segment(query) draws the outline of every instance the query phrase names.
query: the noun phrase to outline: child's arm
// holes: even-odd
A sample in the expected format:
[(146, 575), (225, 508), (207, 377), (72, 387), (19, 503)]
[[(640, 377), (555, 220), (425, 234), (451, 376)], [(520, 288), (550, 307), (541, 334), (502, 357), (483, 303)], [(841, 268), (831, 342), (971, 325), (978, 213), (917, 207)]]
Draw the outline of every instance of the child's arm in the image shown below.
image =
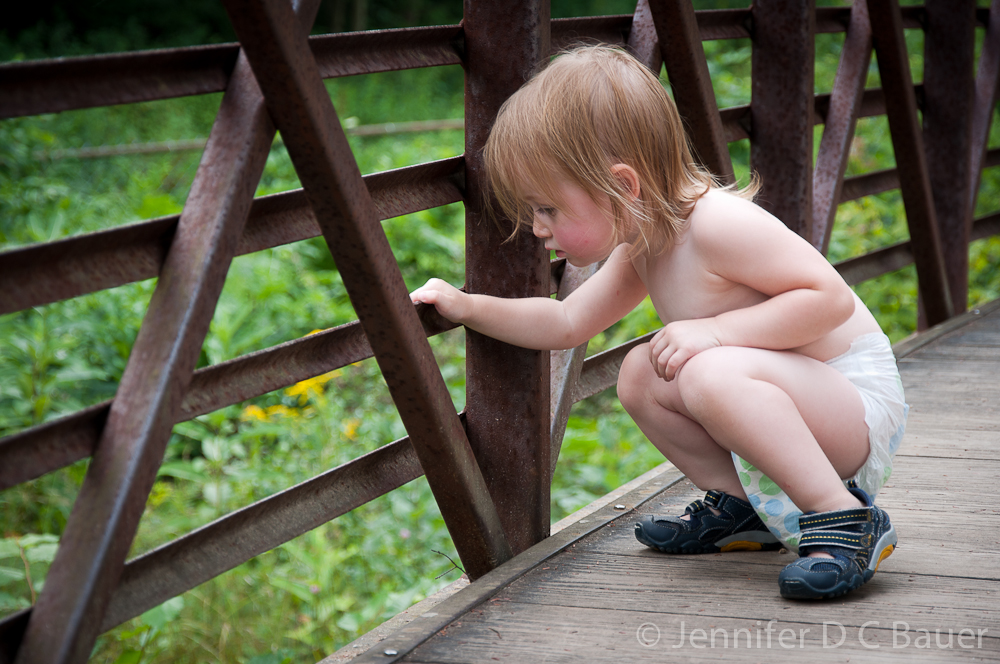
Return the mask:
[(514, 345), (532, 349), (553, 350), (574, 348), (619, 320), (641, 302), (646, 295), (646, 290), (626, 254), (625, 246), (616, 248), (602, 268), (563, 301), (543, 297), (508, 299), (476, 294), (467, 294), (438, 279), (432, 279), (411, 294), (412, 301), (433, 304), (442, 316), (479, 332)]
[(711, 347), (722, 345), (752, 347), (778, 350), (800, 348), (823, 337), (847, 321), (854, 313), (855, 301), (850, 288), (825, 258), (803, 239), (754, 204), (728, 195), (717, 195), (697, 204), (703, 207), (693, 219), (690, 237), (705, 268), (728, 281), (747, 286), (770, 298), (758, 304), (725, 312), (710, 318), (674, 322), (663, 329), (651, 342), (651, 359), (660, 376), (670, 381), (678, 369), (692, 356)]

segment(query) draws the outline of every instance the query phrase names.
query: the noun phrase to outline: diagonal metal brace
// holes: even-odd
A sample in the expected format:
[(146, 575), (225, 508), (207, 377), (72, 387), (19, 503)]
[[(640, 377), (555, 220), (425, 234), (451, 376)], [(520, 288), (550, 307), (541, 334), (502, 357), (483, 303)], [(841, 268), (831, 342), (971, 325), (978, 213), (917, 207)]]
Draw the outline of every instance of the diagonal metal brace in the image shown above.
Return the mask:
[(289, 3), (283, 0), (225, 0), (224, 4), (266, 98), (272, 118), (279, 129), (344, 282), (459, 553), (471, 577), (478, 577), (512, 556), (496, 510), (412, 303), (371, 199), (307, 42), (307, 34), (296, 22)]

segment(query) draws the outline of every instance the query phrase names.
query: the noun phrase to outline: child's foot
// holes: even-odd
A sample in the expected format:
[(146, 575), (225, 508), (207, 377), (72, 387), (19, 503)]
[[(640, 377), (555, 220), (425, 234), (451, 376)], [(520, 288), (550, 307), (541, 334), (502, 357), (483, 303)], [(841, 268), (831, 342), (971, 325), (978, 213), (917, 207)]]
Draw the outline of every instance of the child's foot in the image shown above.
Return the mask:
[[(837, 597), (859, 587), (872, 578), (881, 562), (892, 553), (897, 542), (896, 534), (887, 514), (873, 503), (870, 497), (861, 489), (851, 487), (850, 492), (863, 503), (863, 507), (803, 515), (799, 517), (801, 536), (799, 547), (800, 558), (783, 569), (779, 576), (780, 593), (784, 598), (815, 599)], [(832, 558), (807, 556), (817, 552), (828, 553)]]
[(777, 550), (783, 545), (765, 526), (749, 503), (722, 492), (713, 490), (707, 492), (704, 500), (696, 500), (686, 507), (684, 517), (664, 516), (645, 516), (635, 524), (635, 534), (637, 541), (666, 553), (694, 554), (701, 553), (714, 553), (741, 550)]

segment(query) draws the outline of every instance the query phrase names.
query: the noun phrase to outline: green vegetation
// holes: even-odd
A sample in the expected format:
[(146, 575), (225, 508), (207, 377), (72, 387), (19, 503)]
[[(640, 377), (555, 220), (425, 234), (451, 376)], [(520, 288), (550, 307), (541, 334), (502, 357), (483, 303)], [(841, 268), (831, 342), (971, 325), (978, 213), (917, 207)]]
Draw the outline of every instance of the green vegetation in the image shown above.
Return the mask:
[[(97, 662), (225, 661), (270, 664), (325, 655), (459, 576), (449, 560), (458, 558), (423, 477), (164, 604), (100, 637), (93, 658)], [(135, 556), (245, 505), (293, 485), (405, 435), (375, 363), (367, 360), (176, 426), (131, 554)], [(0, 251), (180, 212), (199, 162), (197, 152), (120, 156), (100, 160), (46, 159), (56, 149), (207, 137), (221, 96), (198, 97), (0, 121)], [(0, 435), (7, 435), (113, 397), (155, 284), (152, 280), (0, 317)], [(235, 259), (198, 364), (204, 367), (351, 320), (355, 315), (324, 243), (318, 238)], [(609, 391), (574, 407), (552, 490), (553, 522), (662, 461)], [(40, 590), (88, 463), (81, 462), (0, 494), (0, 617), (29, 606)], [(462, 117), (462, 71), (452, 67), (366, 76), (327, 82), (332, 98), (344, 123), (358, 124)], [(434, 275), (458, 284), (464, 280), (463, 208), (453, 205), (386, 221), (384, 227), (410, 289)], [(830, 253), (836, 262), (908, 237), (898, 193), (887, 193), (841, 206)], [(362, 171), (369, 173), (461, 154), (462, 132), (444, 132), (350, 139)], [(913, 332), (916, 316), (915, 271), (911, 267), (861, 285), (857, 290), (894, 342)], [(750, 43), (738, 41), (705, 44), (721, 107), (749, 102)], [(848, 172), (857, 173), (893, 166), (893, 155), (884, 118), (860, 121)], [(1000, 296), (1000, 238), (975, 243), (970, 251), (972, 305)], [(459, 329), (430, 340), (457, 408), (464, 404), (464, 335)], [(660, 325), (648, 303), (591, 343), (591, 353), (608, 348)], [(258, 195), (300, 186), (279, 136), (272, 149)], [(831, 87), (842, 36), (817, 37), (817, 90)], [(22, 42), (0, 37), (0, 51), (9, 58), (44, 54), (51, 44), (40, 37), (30, 50)], [(1000, 177), (987, 171), (980, 199), (980, 215), (999, 207)], [(749, 177), (746, 141), (730, 146), (739, 177)], [(150, 35), (125, 31), (100, 51), (133, 46)], [(909, 34), (916, 73), (921, 65), (919, 35)], [(75, 53), (93, 47), (94, 39), (73, 41)]]

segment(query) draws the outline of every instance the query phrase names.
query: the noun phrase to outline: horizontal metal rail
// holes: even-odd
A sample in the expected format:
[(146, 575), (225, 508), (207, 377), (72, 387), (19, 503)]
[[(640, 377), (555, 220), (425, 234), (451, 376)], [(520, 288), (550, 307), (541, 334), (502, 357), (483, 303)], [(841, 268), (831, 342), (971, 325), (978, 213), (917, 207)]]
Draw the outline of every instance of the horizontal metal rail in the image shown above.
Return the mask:
[[(159, 273), (179, 217), (175, 215), (0, 253), (0, 315), (154, 277)], [(364, 176), (382, 220), (462, 200), (463, 158), (454, 158)], [(255, 199), (237, 256), (321, 235), (320, 229), (301, 189)], [(843, 201), (887, 190), (899, 184), (886, 172), (847, 179)], [(723, 108), (720, 113), (729, 142), (749, 137), (750, 106)], [(869, 117), (884, 113), (884, 97), (880, 88), (866, 90), (860, 116)], [(815, 99), (815, 123), (822, 123), (829, 103), (829, 95), (817, 95)], [(919, 101), (922, 89), (918, 84), (915, 89)]]
[[(0, 64), (0, 119), (217, 92), (224, 91), (239, 51), (238, 43), (224, 44)], [(463, 30), (457, 25), (449, 25), (312, 36), (308, 39), (323, 77), (328, 78), (461, 63)], [(564, 48), (575, 41), (598, 39), (610, 43), (624, 43), (631, 24), (631, 15), (552, 20), (552, 49)], [(695, 12), (702, 40), (749, 38), (749, 9), (730, 10), (706, 10)], [(817, 13), (817, 32), (843, 32), (849, 20), (849, 8), (818, 8)], [(902, 7), (903, 27), (920, 30), (924, 11), (922, 7)], [(984, 27), (988, 19), (988, 9), (978, 9), (976, 22)]]
[[(749, 139), (751, 131), (751, 106), (747, 104), (719, 109), (726, 136), (727, 142)], [(865, 89), (858, 117), (873, 117), (885, 115), (885, 100), (882, 88)], [(827, 114), (830, 102), (830, 93), (814, 95), (814, 110), (813, 121), (815, 125), (823, 124)], [(914, 91), (919, 109), (923, 107), (923, 84), (914, 84)]]
[[(178, 422), (186, 421), (221, 408), (289, 386), (301, 381), (373, 357), (372, 350), (359, 322), (353, 322), (195, 371), (188, 393), (183, 398)], [(0, 491), (91, 456), (113, 401), (108, 400), (66, 416), (0, 439)], [(428, 337), (458, 327), (437, 315), (433, 308), (419, 305), (418, 312)]]
[[(141, 155), (204, 150), (208, 138), (196, 138), (183, 140), (84, 147), (36, 151), (33, 156), (39, 160), (90, 159), (108, 158), (126, 155)], [(393, 122), (354, 126), (345, 126), (345, 133), (349, 136), (362, 136), (366, 137), (450, 130), (465, 130), (464, 118), (451, 119), (403, 122)]]
[[(178, 422), (185, 421), (372, 357), (372, 350), (358, 321), (348, 323), (195, 371), (188, 391), (183, 398)], [(90, 456), (99, 437), (113, 400), (100, 403), (0, 439), (0, 491), (43, 475)], [(427, 335), (434, 336), (459, 326), (439, 316), (433, 307), (417, 304), (417, 311)], [(550, 293), (557, 293), (566, 263), (564, 259), (556, 259), (550, 265)]]
[[(158, 276), (177, 225), (179, 214), (0, 253), (0, 315)], [(379, 217), (386, 219), (463, 200), (464, 160), (461, 156), (365, 176), (364, 180), (373, 198)], [(321, 235), (320, 228), (302, 190), (298, 189), (255, 199), (236, 254), (242, 255)]]

